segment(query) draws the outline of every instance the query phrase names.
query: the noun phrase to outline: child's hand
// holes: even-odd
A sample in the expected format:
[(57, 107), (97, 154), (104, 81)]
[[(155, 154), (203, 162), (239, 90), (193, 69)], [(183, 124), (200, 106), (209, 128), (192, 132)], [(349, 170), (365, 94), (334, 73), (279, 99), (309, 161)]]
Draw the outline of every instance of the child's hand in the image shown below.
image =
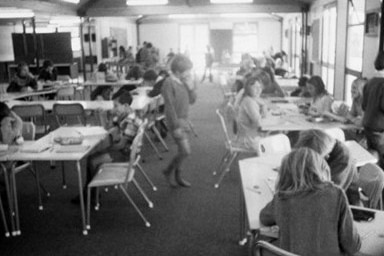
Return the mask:
[(349, 109), (349, 107), (347, 105), (343, 104), (341, 104), (336, 114), (341, 116), (345, 116), (344, 117), (348, 115)]
[(178, 128), (174, 130), (173, 133), (174, 138), (179, 139), (183, 138), (184, 136), (183, 130), (180, 128)]

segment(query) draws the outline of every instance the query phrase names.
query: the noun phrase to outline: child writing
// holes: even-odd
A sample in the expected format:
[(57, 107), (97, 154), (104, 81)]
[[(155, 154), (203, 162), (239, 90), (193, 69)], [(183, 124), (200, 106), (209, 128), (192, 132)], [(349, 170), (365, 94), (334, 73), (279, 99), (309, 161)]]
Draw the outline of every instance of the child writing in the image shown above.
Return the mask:
[[(140, 125), (142, 124), (142, 120), (138, 117), (134, 111), (130, 106), (132, 102), (132, 97), (130, 93), (122, 91), (121, 93), (112, 96), (114, 107), (112, 112), (116, 115), (112, 120), (106, 120), (104, 127), (108, 129), (110, 134), (105, 144), (104, 148), (89, 156), (87, 160), (87, 184), (89, 183), (97, 172), (99, 167), (102, 163), (115, 162), (126, 162), (129, 158), (129, 148), (133, 140), (136, 135)], [(77, 204), (79, 203), (79, 197), (72, 199), (72, 203)]]
[(268, 226), (279, 225), (279, 236), (278, 243), (281, 248), (293, 253), (300, 255), (310, 255), (314, 256), (331, 255), (352, 255), (361, 249), (361, 241), (353, 222), (352, 215), (345, 195), (342, 189), (331, 182), (329, 168), (324, 159), (314, 151), (308, 148), (300, 148), (293, 151), (284, 158), (280, 167), (276, 187), (276, 193), (271, 202), (260, 212), (260, 219), (261, 223)]

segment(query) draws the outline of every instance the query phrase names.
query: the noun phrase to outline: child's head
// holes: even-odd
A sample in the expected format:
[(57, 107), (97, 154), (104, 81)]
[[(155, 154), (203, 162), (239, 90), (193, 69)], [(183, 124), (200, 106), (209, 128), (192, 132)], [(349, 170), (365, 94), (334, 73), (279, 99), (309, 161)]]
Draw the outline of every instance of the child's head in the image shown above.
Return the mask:
[(262, 81), (258, 75), (254, 73), (249, 73), (245, 76), (244, 95), (244, 96), (255, 97), (259, 97), (263, 89), (263, 85)]
[(276, 186), (276, 192), (280, 195), (291, 195), (302, 192), (307, 192), (315, 190), (321, 187), (326, 182), (330, 182), (330, 172), (329, 167), (325, 161), (320, 155), (310, 148), (302, 147), (291, 152), (283, 158), (279, 172), (279, 177)]
[(367, 79), (363, 78), (356, 78), (352, 83), (351, 87), (351, 91), (352, 99), (356, 99), (363, 96), (363, 90), (365, 83), (366, 85)]
[(313, 76), (308, 80), (307, 84), (307, 88), (312, 97), (316, 97), (325, 94), (327, 94), (327, 92), (325, 88), (325, 85), (321, 77), (319, 76)]
[(113, 95), (112, 99), (113, 101), (114, 107), (113, 111), (118, 115), (120, 115), (128, 113), (132, 111), (130, 106), (133, 100), (131, 95), (130, 92), (122, 90), (122, 91), (119, 92)]
[(109, 86), (98, 86), (91, 94), (91, 100), (99, 100), (97, 99), (106, 100), (110, 100), (111, 92), (112, 92), (112, 88)]
[(150, 69), (148, 70), (144, 73), (143, 78), (144, 79), (143, 84), (146, 86), (153, 86), (155, 83), (158, 75), (157, 74), (154, 69)]
[(263, 88), (269, 88), (271, 85), (272, 81), (270, 76), (269, 73), (268, 73), (262, 69), (256, 69), (258, 70), (254, 71), (256, 75), (259, 79), (262, 84)]
[(189, 77), (191, 75), (191, 71), (193, 67), (193, 64), (190, 59), (186, 56), (182, 54), (176, 54), (173, 59), (170, 67), (173, 74), (178, 78), (182, 80), (185, 78)]
[(45, 60), (43, 63), (43, 69), (49, 72), (53, 72), (52, 71), (54, 67), (53, 62), (50, 60)]
[(29, 68), (27, 63), (25, 62), (21, 62), (18, 64), (17, 71), (17, 75), (21, 77), (24, 77), (28, 75), (29, 73)]
[(311, 149), (315, 151), (323, 157), (325, 158), (333, 150), (336, 140), (332, 137), (326, 133), (321, 130), (314, 129), (312, 130), (307, 130), (300, 132), (299, 138), (295, 146), (296, 148), (305, 147), (311, 148)]

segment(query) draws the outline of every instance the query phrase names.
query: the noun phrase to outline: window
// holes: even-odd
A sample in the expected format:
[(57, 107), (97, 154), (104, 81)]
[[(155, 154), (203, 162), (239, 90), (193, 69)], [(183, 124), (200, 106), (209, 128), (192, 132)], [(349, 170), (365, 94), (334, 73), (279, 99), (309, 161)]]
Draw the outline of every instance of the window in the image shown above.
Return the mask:
[(194, 65), (194, 68), (199, 69), (204, 69), (205, 65), (205, 54), (207, 45), (209, 45), (209, 29), (207, 24), (181, 24), (180, 27), (180, 46), (181, 52), (185, 54), (190, 57)]
[(351, 105), (352, 101), (351, 94), (351, 85), (354, 80), (362, 75), (363, 54), (364, 40), (364, 34), (365, 12), (365, 1), (358, 1), (354, 0), (348, 2), (348, 10), (347, 47), (346, 72), (345, 86), (344, 95), (344, 99), (347, 103), (347, 104)]
[(233, 60), (236, 62), (240, 62), (242, 54), (247, 53), (251, 54), (253, 56), (257, 56), (258, 52), (257, 53), (258, 45), (258, 27), (257, 23), (236, 23), (233, 28)]
[(336, 33), (337, 19), (337, 15), (336, 4), (331, 4), (333, 5), (326, 6), (323, 11), (322, 22), (322, 52), (321, 56), (322, 76), (327, 89), (329, 93), (333, 94), (334, 90), (334, 78), (335, 64), (336, 42)]

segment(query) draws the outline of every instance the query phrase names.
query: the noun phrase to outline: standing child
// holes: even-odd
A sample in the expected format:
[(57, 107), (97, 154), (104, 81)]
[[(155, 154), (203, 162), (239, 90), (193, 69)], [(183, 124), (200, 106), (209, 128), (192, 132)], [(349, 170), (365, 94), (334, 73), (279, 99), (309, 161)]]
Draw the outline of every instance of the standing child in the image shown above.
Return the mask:
[(191, 152), (188, 135), (189, 131), (189, 124), (188, 119), (189, 109), (189, 105), (194, 103), (196, 99), (196, 95), (194, 85), (191, 76), (191, 70), (193, 66), (192, 62), (185, 56), (180, 54), (175, 56), (171, 64), (171, 68), (172, 74), (164, 82), (162, 89), (162, 95), (164, 99), (165, 113), (168, 126), (177, 145), (178, 149), (177, 155), (172, 159), (168, 166), (163, 172), (167, 180), (171, 186), (175, 186), (170, 176), (174, 173), (176, 182), (181, 186), (186, 187), (190, 187), (190, 183), (181, 177), (181, 167), (184, 160), (189, 156)]
[(334, 184), (330, 181), (330, 171), (324, 159), (314, 151), (308, 148), (301, 148), (293, 151), (284, 158), (282, 162), (276, 187), (276, 193), (271, 202), (260, 212), (260, 219), (261, 223), (268, 226), (275, 225), (279, 225), (279, 236), (278, 243), (281, 248), (290, 252), (300, 255), (310, 255), (314, 256), (331, 255), (352, 255), (361, 249), (361, 241), (353, 222), (347, 199), (342, 189)]

